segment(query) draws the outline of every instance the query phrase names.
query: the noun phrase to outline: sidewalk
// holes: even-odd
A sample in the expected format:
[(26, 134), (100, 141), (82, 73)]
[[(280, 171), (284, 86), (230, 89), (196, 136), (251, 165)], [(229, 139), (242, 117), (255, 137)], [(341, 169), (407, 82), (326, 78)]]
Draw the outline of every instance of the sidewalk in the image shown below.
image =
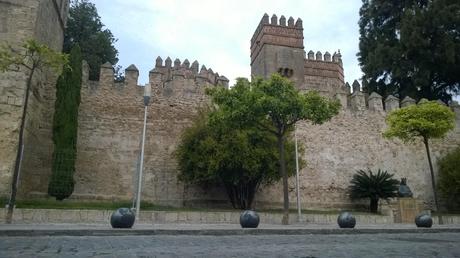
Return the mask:
[(115, 236), (138, 235), (211, 235), (215, 236), (228, 235), (295, 235), (318, 234), (352, 234), (421, 233), (460, 232), (460, 225), (435, 225), (431, 228), (418, 228), (413, 224), (400, 224), (358, 225), (353, 229), (340, 229), (337, 224), (294, 224), (288, 225), (260, 224), (257, 229), (242, 229), (239, 224), (179, 224), (175, 223), (167, 224), (135, 224), (132, 229), (113, 229), (108, 222), (107, 224), (0, 224), (0, 236)]

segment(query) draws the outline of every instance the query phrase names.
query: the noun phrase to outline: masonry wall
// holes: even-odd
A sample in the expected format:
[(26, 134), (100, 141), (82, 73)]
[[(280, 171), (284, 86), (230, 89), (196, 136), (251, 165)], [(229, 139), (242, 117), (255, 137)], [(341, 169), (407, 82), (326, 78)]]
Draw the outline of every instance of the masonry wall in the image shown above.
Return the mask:
[[(354, 205), (349, 198), (347, 188), (353, 175), (357, 170), (371, 168), (374, 172), (379, 168), (395, 174), (395, 178), (407, 177), (409, 186), (414, 194), (414, 198), (419, 198), (428, 206), (433, 204), (433, 200), (429, 168), (424, 145), (421, 141), (413, 144), (404, 144), (400, 141), (384, 139), (382, 134), (386, 127), (385, 118), (387, 112), (366, 110), (356, 111), (348, 108), (343, 110), (329, 122), (322, 125), (312, 125), (305, 122), (299, 123), (297, 133), (299, 142), (305, 147), (305, 152), (302, 157), (306, 162), (306, 166), (300, 170), (300, 186), (302, 208), (306, 209), (337, 208), (346, 208)], [(434, 167), (437, 173), (437, 159), (456, 147), (460, 145), (460, 110), (457, 106), (455, 110), (457, 115), (456, 128), (444, 139), (431, 141), (431, 151)], [(282, 185), (278, 184), (274, 186), (266, 187), (257, 195), (258, 205), (271, 207), (275, 205), (282, 208)], [(295, 177), (291, 177), (289, 184), (291, 207), (296, 207)]]
[[(64, 27), (66, 21), (68, 5), (68, 0), (0, 0), (0, 43), (8, 43), (15, 47), (20, 47), (27, 39), (34, 39), (60, 52), (62, 46)], [(42, 178), (41, 174), (46, 173), (50, 170), (50, 156), (52, 152), (51, 129), (54, 100), (54, 91), (56, 76), (45, 71), (44, 73), (37, 73), (33, 80), (32, 88), (30, 96), (24, 138), (24, 159), (22, 163), (21, 180), (18, 191), (29, 192), (29, 184), (42, 184), (43, 182), (35, 180)], [(5, 196), (9, 194), (12, 174), (16, 157), (20, 120), (22, 115), (27, 73), (23, 70), (15, 72), (0, 73), (0, 195)]]
[[(308, 209), (349, 207), (353, 205), (348, 197), (347, 188), (352, 175), (359, 169), (383, 169), (396, 174), (397, 178), (406, 177), (415, 197), (420, 198), (428, 207), (432, 202), (430, 179), (426, 155), (422, 143), (408, 145), (396, 140), (383, 139), (382, 134), (386, 127), (384, 105), (388, 111), (411, 102), (388, 98), (384, 103), (380, 97), (374, 94), (366, 97), (357, 83), (353, 83), (354, 92), (350, 95), (350, 86), (344, 85), (343, 72), (339, 52), (331, 56), (310, 52), (305, 56), (303, 49), (297, 46), (275, 45), (277, 41), (270, 36), (274, 32), (297, 32), (286, 36), (287, 42), (298, 42), (301, 20), (298, 24), (299, 29), (293, 29), (294, 22), (291, 18), (285, 26), (274, 18), (266, 31), (261, 25), (256, 31), (270, 35), (261, 49), (254, 48), (253, 73), (266, 76), (280, 68), (292, 68), (295, 76), (300, 66), (302, 79), (295, 81), (298, 88), (304, 90), (314, 89), (331, 98), (338, 98), (342, 104), (342, 112), (324, 125), (311, 125), (302, 121), (298, 126), (299, 141), (305, 148), (303, 158), (308, 164), (300, 171), (302, 207)], [(75, 190), (71, 198), (80, 199), (131, 200), (135, 188), (144, 111), (143, 100), (145, 87), (137, 84), (139, 72), (134, 65), (127, 68), (125, 82), (117, 83), (113, 81), (113, 70), (111, 64), (102, 65), (100, 81), (89, 81), (87, 66), (85, 63), (79, 115), (78, 148), (75, 178)], [(195, 186), (185, 185), (177, 179), (177, 164), (174, 155), (181, 133), (190, 125), (199, 108), (210, 103), (204, 92), (205, 88), (220, 85), (228, 86), (228, 79), (195, 62), (156, 58), (155, 68), (150, 71), (148, 87), (151, 91), (151, 100), (148, 111), (144, 166), (143, 200), (162, 205), (184, 206), (193, 205), (230, 205), (223, 189), (218, 187), (205, 189)], [(48, 182), (51, 171), (51, 157), (52, 151), (51, 128), (54, 100), (54, 85), (37, 83), (32, 94), (27, 126), (25, 159), (20, 189), (24, 196), (46, 196)], [(1, 100), (0, 105), (0, 193), (8, 193), (17, 142), (17, 137), (24, 87), (24, 73), (9, 73), (0, 75)], [(26, 38), (35, 35), (57, 47), (62, 38), (51, 36), (59, 33), (57, 25), (40, 12), (49, 13), (52, 6), (29, 0), (27, 7), (0, 0), (0, 12), (8, 11), (8, 25)], [(460, 111), (456, 106), (457, 128), (444, 139), (432, 141), (432, 152), (435, 169), (437, 159), (460, 144)], [(256, 195), (257, 207), (281, 207), (282, 197), (281, 183), (263, 187)], [(295, 201), (295, 182), (290, 178), (290, 197), (294, 208)], [(301, 64), (290, 62), (289, 54), (300, 56)], [(40, 18), (42, 26), (34, 26), (28, 21)], [(15, 11), (21, 18), (13, 23), (9, 22)], [(49, 26), (57, 31), (40, 33)], [(13, 37), (9, 29), (0, 36)], [(267, 24), (268, 16), (264, 17), (261, 24)], [(256, 33), (251, 43), (257, 43)]]
[[(145, 87), (137, 85), (138, 71), (134, 66), (130, 66), (126, 72), (126, 81), (122, 83), (113, 83), (113, 68), (108, 64), (102, 67), (100, 82), (94, 82), (85, 80), (79, 114), (78, 148), (77, 163), (75, 178), (76, 182), (73, 198), (117, 200), (131, 200), (135, 189), (144, 113), (143, 96)], [(208, 100), (204, 93), (205, 88), (214, 87), (218, 84), (227, 85), (229, 80), (203, 67), (198, 73), (198, 63), (193, 63), (191, 67), (187, 60), (181, 63), (177, 59), (174, 66), (168, 57), (163, 66), (162, 60), (157, 60), (157, 66), (149, 73), (151, 92), (151, 101), (148, 107), (147, 128), (145, 148), (143, 189), (142, 200), (153, 202), (157, 204), (181, 206), (187, 203), (198, 204), (206, 204), (218, 202), (226, 202), (225, 196), (215, 189), (203, 189), (191, 186), (187, 187), (177, 179), (177, 167), (174, 153), (182, 131), (190, 125), (199, 107), (207, 105)]]

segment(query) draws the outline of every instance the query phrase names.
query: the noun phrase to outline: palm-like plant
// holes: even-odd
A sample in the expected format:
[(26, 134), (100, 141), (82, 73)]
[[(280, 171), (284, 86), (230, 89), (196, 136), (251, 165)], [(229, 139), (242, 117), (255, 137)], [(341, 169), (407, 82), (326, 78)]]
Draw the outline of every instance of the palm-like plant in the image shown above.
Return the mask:
[(358, 170), (356, 174), (353, 177), (351, 181), (350, 191), (352, 199), (370, 198), (370, 211), (377, 214), (378, 205), (379, 198), (386, 199), (393, 197), (396, 197), (399, 185), (399, 181), (393, 178), (394, 174), (390, 174), (386, 171), (379, 170), (375, 175), (369, 168), (367, 172), (363, 170)]

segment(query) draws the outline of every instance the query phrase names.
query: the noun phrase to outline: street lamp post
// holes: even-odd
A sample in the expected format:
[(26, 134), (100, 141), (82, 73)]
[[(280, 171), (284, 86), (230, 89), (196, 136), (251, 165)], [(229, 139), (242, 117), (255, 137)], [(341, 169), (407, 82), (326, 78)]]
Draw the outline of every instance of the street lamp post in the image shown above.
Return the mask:
[(142, 136), (141, 146), (140, 161), (138, 177), (137, 193), (136, 198), (136, 207), (135, 209), (137, 220), (139, 219), (140, 211), (141, 190), (142, 186), (143, 169), (144, 151), (145, 142), (146, 130), (147, 115), (148, 111), (148, 107), (150, 100), (151, 92), (151, 88), (150, 84), (146, 84), (144, 88), (144, 95), (143, 99), (144, 103), (144, 118)]
[(295, 146), (295, 152), (296, 170), (296, 188), (297, 200), (298, 218), (298, 222), (301, 222), (301, 212), (300, 199), (300, 195), (299, 176), (299, 171), (298, 152), (297, 136), (296, 131), (296, 126), (294, 126), (294, 130)]

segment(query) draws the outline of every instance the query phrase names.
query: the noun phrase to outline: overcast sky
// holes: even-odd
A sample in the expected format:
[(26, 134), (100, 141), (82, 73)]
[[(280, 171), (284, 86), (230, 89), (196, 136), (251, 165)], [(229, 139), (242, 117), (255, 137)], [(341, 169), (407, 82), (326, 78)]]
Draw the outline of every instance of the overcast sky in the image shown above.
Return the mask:
[(361, 0), (282, 0), (233, 0), (229, 1), (207, 0), (139, 0), (134, 1), (118, 0), (93, 0), (104, 24), (109, 28), (118, 40), (116, 47), (119, 52), (119, 64), (125, 68), (134, 63), (140, 71), (140, 84), (148, 83), (148, 71), (154, 67), (156, 57), (161, 56), (164, 60), (169, 55), (173, 61), (176, 57), (183, 61), (186, 57), (191, 63), (195, 60), (216, 72), (229, 78), (231, 85), (236, 77), (250, 77), (250, 39), (264, 13), (271, 15), (299, 18), (303, 19), (305, 52), (311, 50), (332, 53), (340, 49), (344, 65), (345, 80), (350, 82), (361, 77), (361, 73), (356, 56), (359, 40), (358, 23)]

